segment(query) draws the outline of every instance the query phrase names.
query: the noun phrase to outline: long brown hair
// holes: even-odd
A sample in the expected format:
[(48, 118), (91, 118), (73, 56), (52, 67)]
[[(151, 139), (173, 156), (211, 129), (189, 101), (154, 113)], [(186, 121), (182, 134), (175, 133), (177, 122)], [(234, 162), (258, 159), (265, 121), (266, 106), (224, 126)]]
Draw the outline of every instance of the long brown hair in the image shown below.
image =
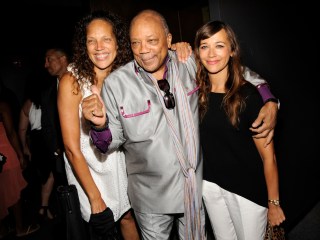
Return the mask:
[(224, 28), (231, 46), (231, 49), (233, 53), (228, 63), (228, 79), (226, 83), (226, 87), (227, 91), (222, 103), (224, 108), (231, 123), (235, 127), (237, 127), (239, 120), (238, 116), (240, 112), (245, 106), (244, 100), (239, 91), (240, 86), (246, 81), (243, 78), (243, 69), (241, 65), (240, 54), (240, 47), (236, 35), (232, 29), (229, 25), (221, 21), (210, 21), (204, 25), (197, 31), (195, 39), (195, 50), (194, 48), (196, 62), (197, 66), (197, 71), (196, 80), (199, 87), (199, 110), (200, 120), (202, 120), (206, 113), (208, 109), (208, 102), (209, 94), (211, 91), (211, 83), (209, 79), (207, 70), (200, 61), (199, 50), (201, 40), (207, 39), (209, 38)]

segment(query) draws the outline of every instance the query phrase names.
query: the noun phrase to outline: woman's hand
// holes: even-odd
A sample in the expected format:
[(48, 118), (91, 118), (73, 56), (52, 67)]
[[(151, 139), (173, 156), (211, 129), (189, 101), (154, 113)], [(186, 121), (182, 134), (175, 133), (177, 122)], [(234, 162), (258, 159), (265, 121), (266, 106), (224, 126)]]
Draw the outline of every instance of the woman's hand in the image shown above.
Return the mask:
[(277, 206), (271, 203), (269, 203), (268, 212), (268, 220), (271, 226), (279, 226), (284, 220), (285, 222), (285, 216), (283, 211), (281, 207), (279, 206)]
[(89, 121), (98, 128), (102, 128), (105, 126), (106, 122), (106, 110), (103, 101), (100, 96), (99, 90), (96, 86), (92, 85), (91, 87), (92, 93), (93, 94), (83, 99), (81, 106), (82, 106), (82, 113), (85, 119)]

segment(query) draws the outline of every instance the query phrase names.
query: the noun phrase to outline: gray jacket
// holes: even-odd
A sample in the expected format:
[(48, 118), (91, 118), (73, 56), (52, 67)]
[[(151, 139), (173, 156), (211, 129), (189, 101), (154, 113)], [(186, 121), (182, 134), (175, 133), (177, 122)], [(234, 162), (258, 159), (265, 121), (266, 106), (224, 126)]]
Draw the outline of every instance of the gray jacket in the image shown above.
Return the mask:
[[(106, 105), (109, 121), (109, 125), (112, 135), (112, 142), (108, 151), (123, 146), (126, 158), (126, 163), (128, 175), (128, 192), (131, 203), (134, 210), (145, 213), (184, 213), (184, 177), (176, 153), (161, 103), (151, 80), (147, 77), (147, 73), (143, 69), (139, 67), (134, 60), (110, 74), (106, 80), (102, 92), (102, 97)], [(188, 59), (188, 63), (179, 63), (179, 73), (188, 94), (191, 108), (194, 114), (194, 122), (198, 130), (198, 124), (197, 87), (195, 81), (196, 66), (193, 57)], [(177, 61), (174, 53), (169, 51), (169, 57), (167, 79), (170, 85), (170, 92), (174, 94), (174, 85), (172, 61)], [(201, 198), (202, 166), (202, 161), (199, 160), (199, 165), (196, 172), (199, 195)], [(177, 106), (169, 112), (175, 117)]]

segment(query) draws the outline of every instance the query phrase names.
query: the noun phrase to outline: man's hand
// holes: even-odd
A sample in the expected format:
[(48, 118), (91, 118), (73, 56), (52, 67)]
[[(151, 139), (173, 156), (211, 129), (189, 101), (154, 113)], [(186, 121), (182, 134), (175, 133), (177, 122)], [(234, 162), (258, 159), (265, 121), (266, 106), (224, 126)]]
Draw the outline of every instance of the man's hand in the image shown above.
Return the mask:
[(256, 133), (258, 133), (252, 137), (256, 138), (266, 138), (265, 147), (272, 141), (274, 134), (274, 130), (277, 120), (278, 105), (276, 103), (272, 102), (267, 102), (261, 109), (257, 118), (253, 123), (251, 128), (249, 129), (252, 131)]
[(106, 110), (103, 101), (100, 96), (100, 94), (98, 89), (95, 85), (91, 85), (91, 90), (93, 94), (83, 99), (81, 106), (82, 106), (82, 113), (85, 119), (89, 121), (98, 128), (102, 128), (105, 126), (106, 120)]
[(185, 42), (177, 42), (179, 43), (172, 44), (170, 49), (174, 51), (176, 51), (177, 56), (179, 61), (182, 62), (186, 62), (189, 57), (190, 57), (192, 53), (192, 49), (189, 43)]

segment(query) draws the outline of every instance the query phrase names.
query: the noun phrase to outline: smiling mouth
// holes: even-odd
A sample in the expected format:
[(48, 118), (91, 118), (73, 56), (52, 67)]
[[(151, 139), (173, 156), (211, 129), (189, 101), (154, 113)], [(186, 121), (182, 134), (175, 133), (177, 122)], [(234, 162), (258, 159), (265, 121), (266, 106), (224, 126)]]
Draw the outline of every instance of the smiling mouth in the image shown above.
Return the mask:
[(144, 62), (150, 62), (153, 58), (144, 59), (142, 58), (140, 59)]
[(109, 53), (105, 53), (101, 54), (96, 54), (96, 58), (99, 60), (103, 60), (109, 56), (111, 54)]
[(153, 63), (154, 59), (154, 57), (150, 57), (152, 58), (141, 58), (141, 60), (145, 65), (149, 65)]

